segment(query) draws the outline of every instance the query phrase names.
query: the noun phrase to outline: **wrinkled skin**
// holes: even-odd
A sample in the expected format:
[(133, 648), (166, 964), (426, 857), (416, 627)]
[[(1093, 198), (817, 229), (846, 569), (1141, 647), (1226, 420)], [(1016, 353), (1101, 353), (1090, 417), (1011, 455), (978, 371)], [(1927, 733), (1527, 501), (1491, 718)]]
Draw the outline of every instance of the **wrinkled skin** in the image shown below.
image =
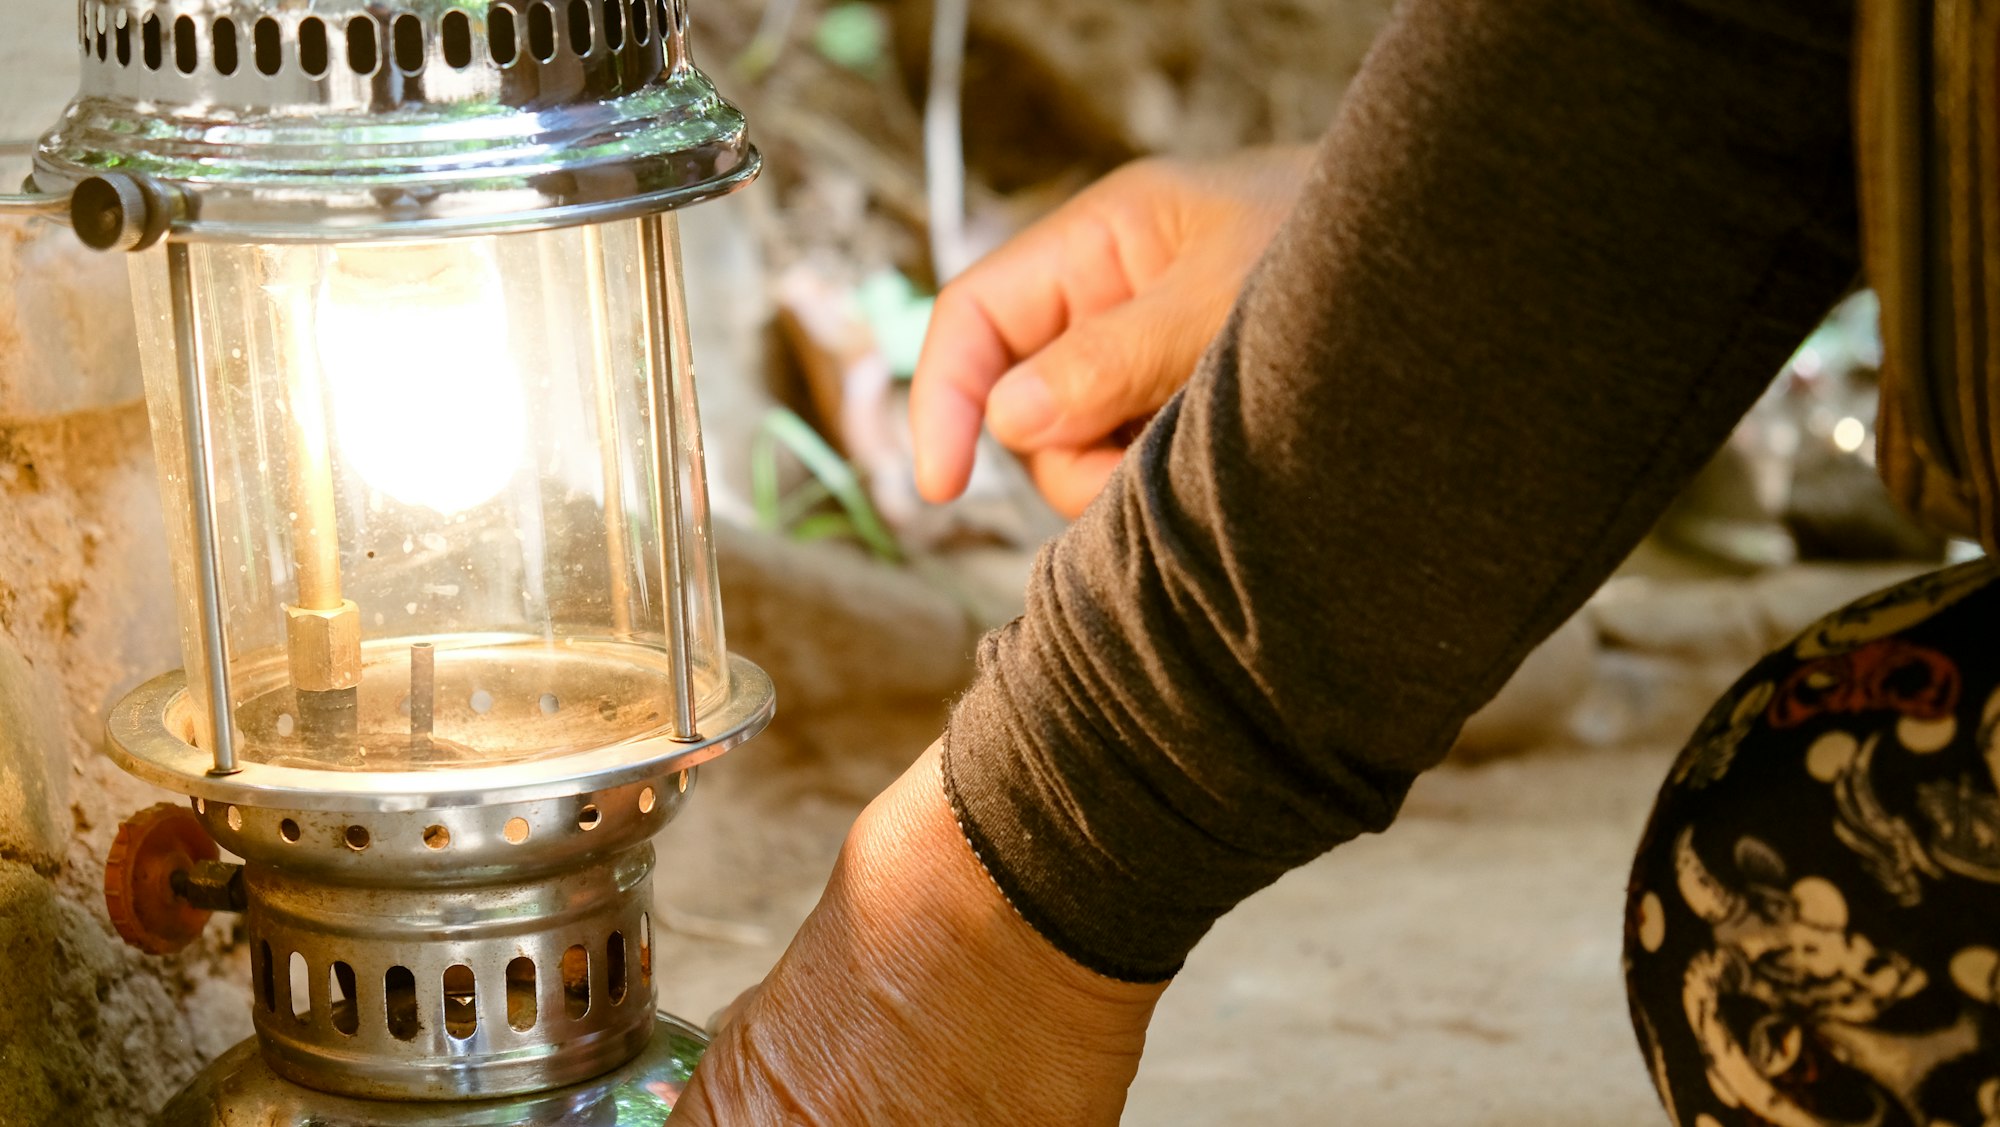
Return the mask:
[(1251, 150), (1218, 163), (1151, 159), (1125, 166), (1075, 197), (954, 279), (940, 294), (914, 379), (912, 410), (918, 487), (933, 502), (956, 497), (966, 485), (982, 418), (997, 440), (1022, 457), (1044, 497), (1064, 515), (1075, 516), (1095, 497), (1141, 425), (1184, 384), (1227, 315), (1246, 276), (1295, 202), (1308, 176), (1310, 148)]
[(1066, 959), (1010, 909), (960, 834), (943, 793), (935, 745), (857, 819), (819, 903), (766, 981), (737, 1001), (672, 1117), (675, 1127), (809, 1125), (1116, 1124), (1138, 1062), (1146, 1027), (1164, 984), (1138, 985), (1101, 978)]

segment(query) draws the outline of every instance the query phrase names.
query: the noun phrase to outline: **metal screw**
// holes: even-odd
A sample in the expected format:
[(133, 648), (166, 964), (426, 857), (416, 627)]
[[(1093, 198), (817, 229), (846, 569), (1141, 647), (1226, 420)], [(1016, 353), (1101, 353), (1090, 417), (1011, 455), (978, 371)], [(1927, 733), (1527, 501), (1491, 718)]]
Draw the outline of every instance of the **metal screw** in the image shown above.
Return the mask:
[(140, 251), (158, 242), (185, 207), (183, 196), (152, 179), (111, 172), (81, 181), (69, 197), (71, 222), (81, 241), (93, 249)]

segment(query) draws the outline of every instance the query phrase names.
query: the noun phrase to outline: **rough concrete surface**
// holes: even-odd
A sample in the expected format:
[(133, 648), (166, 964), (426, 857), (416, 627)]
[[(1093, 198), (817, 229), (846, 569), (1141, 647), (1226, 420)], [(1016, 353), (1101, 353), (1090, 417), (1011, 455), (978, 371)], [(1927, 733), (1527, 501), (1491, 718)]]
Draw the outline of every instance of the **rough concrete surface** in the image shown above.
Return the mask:
[[(1228, 916), (1202, 944), (1161, 1005), (1124, 1121), (1149, 1127), (1226, 1123), (1361, 1127), (1470, 1123), (1488, 1127), (1618, 1127), (1664, 1123), (1628, 1026), (1619, 965), (1625, 877), (1653, 797), (1680, 742), (1712, 701), (1753, 659), (1823, 613), (1915, 570), (1901, 566), (1796, 567), (1754, 579), (1671, 581), (1633, 577), (1607, 588), (1501, 696), (1506, 722), (1548, 707), (1525, 754), (1478, 763), (1461, 758), (1421, 779), (1391, 831), (1352, 843), (1291, 874)], [(700, 1021), (761, 977), (815, 900), (852, 814), (936, 735), (942, 708), (869, 708), (857, 692), (845, 709), (784, 709), (772, 732), (705, 770), (697, 802), (661, 839), (662, 1005)], [(782, 610), (782, 569), (748, 577), (746, 587)], [(857, 629), (834, 646), (841, 654), (865, 653), (881, 635)], [(836, 572), (869, 566), (852, 560), (820, 564)]]
[(0, 998), (0, 1126), (139, 1123), (212, 1052), (248, 1032), (247, 990), (225, 921), (185, 954), (163, 960), (138, 954), (111, 934), (102, 904), (102, 860), (121, 817), (170, 796), (138, 783), (112, 767), (100, 752), (104, 707), (133, 682), (179, 663), (161, 542), (160, 516), (142, 407), (130, 405), (0, 426), (0, 759), (0, 943), (12, 975)]
[[(1149, 1127), (1226, 1123), (1366, 1127), (1469, 1123), (1490, 1127), (1612, 1127), (1663, 1123), (1626, 1022), (1618, 963), (1624, 883), (1632, 849), (1673, 748), (1550, 751), (1479, 766), (1448, 766), (1420, 781), (1399, 823), (1387, 834), (1353, 843), (1288, 876), (1225, 919), (1199, 948), (1159, 1010), (1124, 1121)], [(809, 780), (830, 764), (802, 763), (781, 733), (710, 768), (689, 814), (662, 837), (659, 889), (670, 925), (662, 942), (662, 1004), (700, 1021), (762, 975), (814, 900), (859, 796), (849, 786), (820, 791)], [(846, 748), (885, 779), (891, 770), (878, 743)], [(905, 748), (921, 748), (929, 729), (907, 730)]]

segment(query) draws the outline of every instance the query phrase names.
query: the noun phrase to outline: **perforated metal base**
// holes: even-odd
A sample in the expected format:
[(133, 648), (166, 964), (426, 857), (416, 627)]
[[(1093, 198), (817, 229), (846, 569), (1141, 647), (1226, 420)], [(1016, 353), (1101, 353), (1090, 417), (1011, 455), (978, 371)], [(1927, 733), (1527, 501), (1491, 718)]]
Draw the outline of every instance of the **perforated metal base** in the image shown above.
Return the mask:
[(769, 680), (753, 665), (736, 659), (727, 696), (702, 714), (702, 740), (640, 739), (502, 767), (445, 768), (426, 771), (318, 771), (250, 762), (228, 777), (199, 774), (201, 752), (185, 741), (184, 695), (171, 678), (140, 688), (118, 704), (111, 725), (117, 757), (135, 772), (193, 792), (196, 812), (219, 845), (244, 859), (245, 936), (252, 953), (253, 1014), (266, 1070), (304, 1087), (361, 1099), (450, 1102), (548, 1091), (613, 1069), (643, 1050), (652, 1026), (655, 972), (650, 913), (651, 839), (686, 801), (696, 762), (754, 734), (772, 712)]
[(544, 876), (454, 887), (415, 882), (399, 887), (342, 887), (256, 865), (246, 872), (250, 903), (244, 930), (252, 950), (255, 1025), (269, 1063), (280, 1074), (310, 1087), (373, 1098), (455, 1099), (548, 1089), (598, 1074), (628, 1059), (646, 1042), (655, 997), (649, 896), (653, 849), (644, 843), (613, 856)]
[(555, 1090), (510, 1098), (447, 1103), (364, 1100), (325, 1094), (290, 1083), (270, 1068), (254, 1039), (238, 1044), (197, 1077), (154, 1118), (155, 1127), (517, 1127), (657, 1127), (667, 1120), (708, 1043), (703, 1031), (670, 1015), (658, 1014), (646, 1049), (627, 1064), (592, 1080)]

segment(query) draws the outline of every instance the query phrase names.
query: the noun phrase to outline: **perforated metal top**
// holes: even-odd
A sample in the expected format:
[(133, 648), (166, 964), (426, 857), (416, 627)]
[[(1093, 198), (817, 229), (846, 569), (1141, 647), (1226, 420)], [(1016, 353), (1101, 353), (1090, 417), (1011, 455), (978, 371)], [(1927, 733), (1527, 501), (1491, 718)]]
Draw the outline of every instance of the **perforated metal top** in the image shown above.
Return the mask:
[(37, 149), (34, 187), (62, 193), (107, 170), (150, 177), (184, 190), (191, 209), (174, 227), (177, 238), (273, 241), (429, 236), (556, 226), (672, 208), (729, 191), (754, 177), (759, 162), (740, 114), (693, 64), (688, 51), (686, 0), (266, 0), (82, 0), (77, 28), (84, 66), (80, 92)]

